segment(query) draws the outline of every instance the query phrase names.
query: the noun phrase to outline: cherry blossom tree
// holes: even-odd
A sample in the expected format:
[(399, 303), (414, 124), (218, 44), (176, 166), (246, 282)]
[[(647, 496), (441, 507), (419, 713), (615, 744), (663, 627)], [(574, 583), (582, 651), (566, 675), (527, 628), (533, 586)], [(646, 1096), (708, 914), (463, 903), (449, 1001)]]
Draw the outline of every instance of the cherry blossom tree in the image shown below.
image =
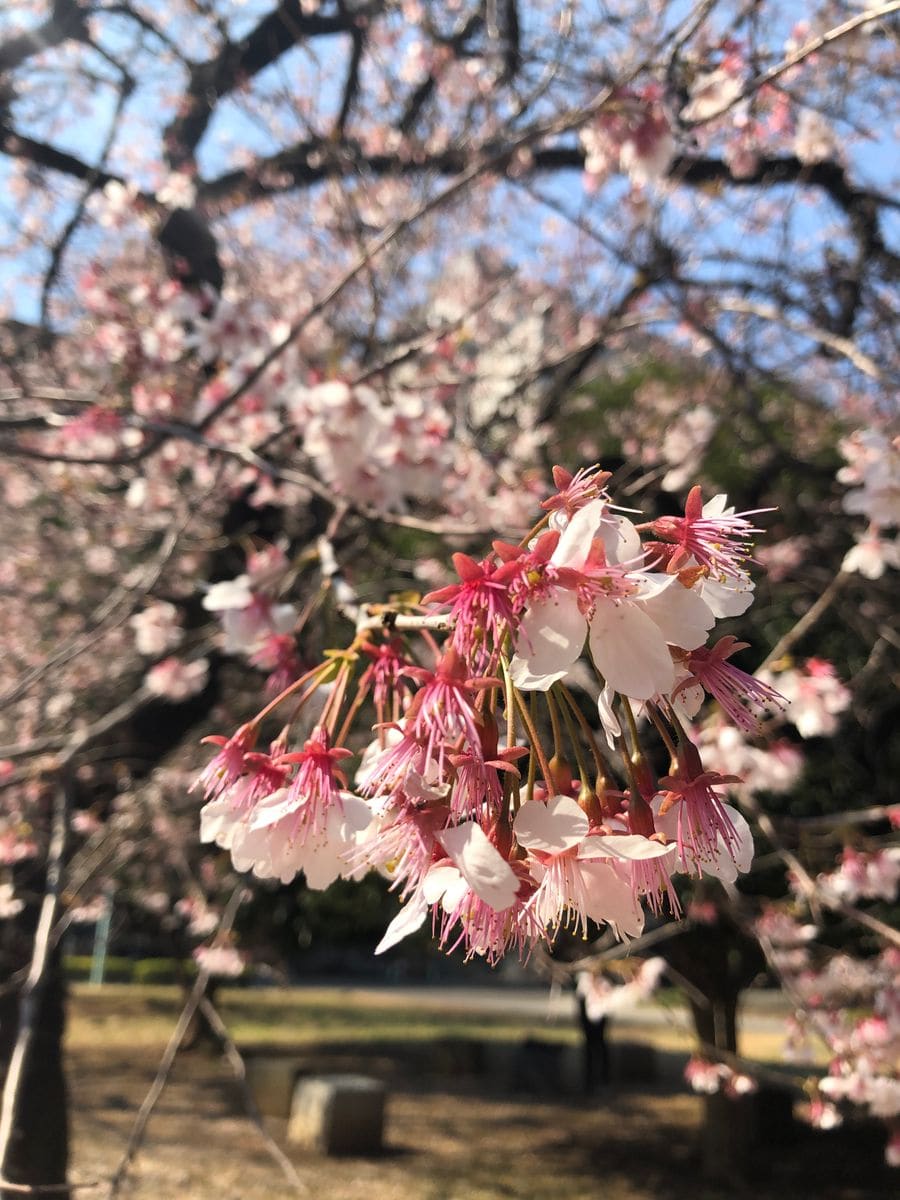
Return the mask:
[[(890, 711), (882, 686), (897, 670), (888, 581), (898, 566), (896, 187), (890, 173), (898, 5), (722, 3), (359, 2), (122, 4), (32, 0), (0, 13), (0, 167), (7, 196), (0, 256), (4, 593), (9, 652), (2, 668), (4, 921), (6, 1080), (0, 1113), (2, 1179), (31, 1186), (65, 1182), (60, 1056), (47, 1051), (63, 1026), (58, 967), (61, 934), (110, 879), (206, 948), (186, 1019), (201, 1007), (210, 972), (230, 962), (231, 930), (252, 877), (325, 883), (381, 867), (405, 900), (380, 949), (429, 920), (444, 947), (494, 960), (544, 943), (559, 925), (599, 923), (639, 939), (646, 916), (681, 910), (677, 877), (715, 876), (732, 900), (752, 858), (752, 821), (792, 872), (797, 904), (837, 915), (890, 941), (890, 924), (866, 909), (888, 889), (893, 852), (885, 848), (886, 771), (868, 781), (866, 868), (812, 862), (773, 795), (788, 794), (800, 771), (798, 740), (835, 735), (854, 701), (874, 717)], [(896, 1021), (896, 977), (872, 999), (875, 1025), (842, 1035), (821, 1105), (856, 1097), (892, 1121), (887, 1051)], [(765, 949), (781, 945), (746, 899), (735, 908)], [(59, 1144), (50, 1155), (35, 1120), (55, 1096)], [(754, 552), (768, 572), (762, 616), (753, 617)]]

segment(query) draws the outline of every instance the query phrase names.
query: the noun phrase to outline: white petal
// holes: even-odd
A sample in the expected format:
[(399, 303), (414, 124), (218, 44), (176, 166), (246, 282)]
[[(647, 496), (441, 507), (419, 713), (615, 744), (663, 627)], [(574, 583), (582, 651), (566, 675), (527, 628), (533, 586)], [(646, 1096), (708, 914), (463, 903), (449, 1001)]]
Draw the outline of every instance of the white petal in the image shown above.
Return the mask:
[(511, 676), (516, 687), (527, 690), (546, 690), (557, 680), (565, 676), (582, 651), (586, 632), (586, 620), (580, 611), (575, 593), (560, 589), (554, 598), (534, 601), (529, 607), (522, 621), (516, 654), (511, 665)]
[(706, 642), (707, 633), (715, 625), (715, 618), (711, 610), (698, 593), (684, 586), (676, 579), (673, 586), (658, 595), (641, 600), (641, 606), (656, 623), (668, 643), (686, 650), (695, 649)]
[(259, 829), (266, 828), (295, 813), (302, 807), (302, 801), (295, 797), (290, 797), (287, 788), (281, 788), (265, 797), (254, 806), (252, 818), (248, 822), (251, 829)]
[(555, 566), (567, 566), (578, 570), (585, 564), (594, 538), (598, 536), (606, 507), (606, 501), (595, 499), (576, 512), (569, 521), (550, 560)]
[(327, 825), (330, 836), (352, 839), (366, 830), (373, 821), (373, 813), (367, 802), (349, 792), (341, 792), (341, 809), (336, 805), (328, 812)]
[(471, 890), (465, 879), (458, 872), (455, 879), (451, 881), (445, 890), (441, 899), (441, 908), (449, 915), (453, 913), (467, 896), (471, 896)]
[(606, 684), (601, 691), (598, 700), (598, 711), (601, 723), (610, 749), (615, 752), (615, 738), (621, 736), (621, 727), (612, 707), (612, 700), (616, 692)]
[(347, 843), (324, 841), (316, 844), (308, 841), (304, 847), (301, 857), (301, 868), (304, 872), (309, 887), (314, 890), (323, 890), (338, 878), (345, 864), (343, 856), (347, 848)]
[(684, 681), (690, 678), (690, 674), (684, 667), (676, 667), (676, 683), (670, 698), (676, 712), (683, 720), (688, 721), (695, 717), (705, 698), (704, 688), (698, 683), (687, 686), (680, 686)]
[(479, 897), (497, 911), (501, 911), (513, 904), (519, 885), (518, 880), (509, 864), (492, 844), (476, 822), (469, 821), (442, 832), (438, 838), (468, 884)]
[(727, 493), (720, 493), (713, 497), (702, 506), (702, 516), (708, 518), (734, 514), (734, 509), (733, 505), (729, 508), (727, 504)]
[(719, 835), (715, 858), (698, 863), (704, 874), (713, 876), (726, 883), (734, 883), (738, 874), (747, 872), (752, 864), (754, 849), (752, 834), (748, 824), (742, 815), (730, 805), (724, 805), (725, 812), (734, 825), (738, 840), (737, 847), (732, 851), (728, 849), (721, 835)]
[(667, 591), (678, 582), (677, 577), (658, 572), (634, 572), (628, 577), (638, 585), (639, 592), (634, 598), (640, 600), (650, 599)]
[(630, 563), (642, 556), (643, 550), (640, 535), (632, 522), (624, 517), (612, 517), (608, 514), (599, 532), (605, 548), (607, 561), (611, 564)]
[(590, 646), (597, 668), (603, 675), (607, 684), (617, 692), (636, 699), (647, 699), (659, 693), (668, 694), (674, 684), (674, 667), (665, 639), (654, 621), (635, 604), (600, 599), (596, 606), (590, 629)]
[(374, 952), (377, 955), (382, 954), (419, 929), (425, 922), (429, 907), (422, 893), (418, 890), (401, 909), (397, 916), (391, 921), (385, 933)]
[(754, 583), (746, 576), (729, 579), (727, 583), (709, 578), (701, 578), (698, 582), (697, 586), (704, 601), (716, 617), (720, 619), (742, 615), (753, 603)]
[(206, 803), (200, 810), (200, 842), (214, 842), (222, 848), (229, 849), (236, 825), (242, 821), (244, 814), (234, 808), (227, 797), (220, 797)]
[(202, 606), (205, 610), (214, 612), (235, 609), (242, 609), (248, 606), (253, 600), (253, 593), (250, 587), (249, 575), (242, 575), (234, 579), (213, 584), (207, 592), (202, 602)]
[(252, 830), (245, 824), (236, 827), (230, 848), (232, 861), (236, 870), (240, 872), (255, 869), (260, 863), (270, 863), (272, 857), (269, 843), (268, 830)]
[(569, 668), (551, 673), (536, 674), (531, 671), (527, 660), (515, 655), (510, 663), (510, 678), (515, 688), (521, 691), (548, 691), (554, 682), (564, 678), (568, 673)]
[(448, 864), (431, 867), (422, 881), (422, 892), (428, 904), (432, 905), (440, 901), (447, 889), (458, 880), (462, 878), (458, 869), (454, 866)]
[(556, 854), (579, 844), (587, 835), (589, 828), (589, 819), (573, 798), (564, 796), (556, 796), (544, 803), (537, 800), (527, 801), (517, 813), (513, 826), (514, 832), (519, 843), (526, 848)]
[(579, 863), (579, 869), (589, 892), (588, 916), (598, 922), (613, 924), (619, 937), (637, 937), (643, 929), (644, 915), (640, 904), (634, 895), (631, 886), (617, 875), (613, 868), (602, 863)]
[(611, 836), (593, 835), (585, 839), (578, 851), (578, 858), (584, 859), (610, 857), (625, 861), (636, 861), (657, 858), (675, 854), (676, 848), (674, 843), (666, 845), (639, 835), (624, 834)]

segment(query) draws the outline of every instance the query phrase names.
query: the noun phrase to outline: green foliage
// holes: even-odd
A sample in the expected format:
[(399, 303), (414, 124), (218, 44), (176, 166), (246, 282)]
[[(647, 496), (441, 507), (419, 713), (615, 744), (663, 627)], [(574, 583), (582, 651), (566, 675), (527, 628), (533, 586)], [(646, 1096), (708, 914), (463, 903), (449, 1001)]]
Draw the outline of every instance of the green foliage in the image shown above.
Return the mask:
[[(161, 958), (133, 959), (121, 956), (107, 956), (104, 962), (104, 983), (126, 983), (146, 986), (178, 983), (196, 977), (197, 965), (192, 959)], [(89, 981), (93, 959), (88, 955), (66, 955), (63, 959), (63, 969), (66, 979), (75, 982)]]
[[(104, 965), (104, 980), (110, 982), (123, 983), (132, 982), (134, 960), (125, 957), (112, 956), (107, 956)], [(91, 966), (93, 961), (91, 955), (65, 955), (63, 959), (63, 970), (66, 978), (72, 981), (87, 981), (90, 977)]]
[(177, 983), (196, 976), (197, 967), (193, 960), (180, 960), (172, 958), (150, 958), (136, 961), (133, 967), (132, 980), (135, 984), (148, 985)]

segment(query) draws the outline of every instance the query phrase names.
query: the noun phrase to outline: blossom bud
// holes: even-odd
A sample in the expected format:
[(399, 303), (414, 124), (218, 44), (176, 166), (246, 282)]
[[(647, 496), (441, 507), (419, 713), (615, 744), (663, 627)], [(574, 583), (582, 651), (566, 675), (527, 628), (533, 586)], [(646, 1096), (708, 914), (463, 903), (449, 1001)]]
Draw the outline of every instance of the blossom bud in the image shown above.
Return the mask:
[(479, 734), (483, 758), (487, 763), (497, 759), (499, 751), (499, 728), (495, 717), (490, 713), (484, 713), (482, 719)]
[(705, 772), (697, 747), (685, 738), (679, 740), (677, 751), (679, 772), (686, 778), (697, 778)]
[(628, 823), (631, 834), (639, 834), (648, 838), (653, 836), (656, 831), (654, 822), (653, 813), (647, 801), (638, 793), (633, 793), (630, 798), (628, 810)]
[(513, 845), (513, 833), (511, 824), (507, 815), (502, 815), (495, 821), (490, 833), (490, 839), (497, 849), (501, 856), (508, 860), (511, 856)]
[(636, 753), (631, 759), (634, 778), (641, 797), (648, 802), (659, 790), (655, 774), (642, 754)]
[(547, 782), (556, 795), (570, 795), (573, 775), (570, 765), (559, 755), (554, 755), (548, 762), (551, 777)]
[(601, 826), (604, 821), (604, 815), (600, 799), (596, 791), (585, 783), (582, 783), (577, 799), (579, 806), (587, 816), (592, 826)]

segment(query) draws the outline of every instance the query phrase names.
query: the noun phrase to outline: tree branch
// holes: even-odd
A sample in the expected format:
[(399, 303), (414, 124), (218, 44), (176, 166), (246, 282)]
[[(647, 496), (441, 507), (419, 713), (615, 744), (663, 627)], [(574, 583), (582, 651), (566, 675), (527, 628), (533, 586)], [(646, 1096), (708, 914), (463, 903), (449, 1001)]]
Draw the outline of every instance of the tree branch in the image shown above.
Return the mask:
[(306, 38), (339, 34), (357, 35), (356, 17), (345, 13), (330, 16), (304, 12), (297, 0), (284, 0), (237, 44), (227, 43), (216, 57), (192, 66), (188, 86), (177, 115), (164, 132), (167, 161), (174, 170), (190, 162), (220, 99), (271, 65), (286, 52)]

